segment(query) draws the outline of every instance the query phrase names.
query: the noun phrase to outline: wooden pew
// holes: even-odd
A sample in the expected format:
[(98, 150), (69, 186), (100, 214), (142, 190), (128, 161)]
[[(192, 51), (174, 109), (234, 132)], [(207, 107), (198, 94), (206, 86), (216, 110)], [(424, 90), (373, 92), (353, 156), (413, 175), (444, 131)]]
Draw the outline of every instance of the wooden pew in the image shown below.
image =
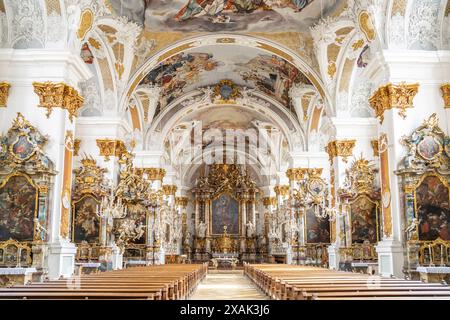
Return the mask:
[(286, 265), (254, 265), (244, 264), (244, 273), (259, 287), (273, 299), (315, 300), (338, 299), (389, 299), (400, 298), (405, 300), (414, 299), (442, 299), (446, 300), (450, 298), (450, 286), (439, 284), (431, 284), (394, 278), (385, 278), (341, 271), (336, 271), (314, 267)]
[(199, 265), (171, 265), (144, 267), (134, 267), (126, 269), (106, 272), (99, 274), (92, 274), (66, 279), (62, 279), (0, 289), (0, 299), (138, 299), (163, 300), (186, 299), (205, 276), (207, 272), (207, 264)]

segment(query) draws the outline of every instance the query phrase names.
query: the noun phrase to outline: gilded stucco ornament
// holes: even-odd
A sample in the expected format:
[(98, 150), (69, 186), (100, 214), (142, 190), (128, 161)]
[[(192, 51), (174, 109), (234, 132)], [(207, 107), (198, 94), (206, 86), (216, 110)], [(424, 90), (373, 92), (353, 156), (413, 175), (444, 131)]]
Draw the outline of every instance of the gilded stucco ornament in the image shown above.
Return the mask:
[(104, 161), (109, 161), (111, 156), (115, 156), (120, 158), (122, 154), (126, 152), (126, 148), (124, 142), (120, 140), (108, 139), (97, 139), (96, 142), (100, 152), (99, 155), (104, 157)]
[(289, 179), (291, 181), (297, 181), (302, 180), (304, 176), (307, 171), (307, 168), (291, 168), (286, 171), (286, 175)]
[(441, 90), (444, 101), (444, 107), (446, 108), (450, 108), (450, 84), (448, 83), (441, 86)]
[(356, 140), (354, 139), (344, 139), (342, 140), (334, 140), (329, 142), (326, 148), (326, 152), (328, 153), (330, 162), (333, 163), (333, 159), (338, 156), (339, 156), (343, 157), (343, 162), (347, 162), (348, 157), (352, 156), (353, 152), (353, 150), (356, 144)]
[(7, 101), (9, 93), (10, 85), (8, 82), (0, 82), (0, 107), (6, 107), (7, 105)]
[(83, 39), (86, 35), (88, 31), (92, 28), (94, 20), (94, 13), (89, 9), (85, 9), (81, 14), (78, 31), (77, 30), (77, 35), (78, 39)]
[(52, 109), (58, 107), (67, 110), (69, 114), (70, 121), (73, 121), (73, 117), (76, 116), (78, 111), (81, 107), (83, 105), (84, 99), (78, 92), (77, 90), (63, 82), (55, 83), (49, 81), (47, 82), (33, 82), (34, 92), (38, 95), (39, 99), (39, 107), (46, 108), (48, 113), (46, 115), (48, 119), (52, 113)]
[(163, 194), (167, 196), (174, 195), (176, 195), (175, 194), (177, 190), (177, 186), (175, 185), (163, 185), (162, 188)]
[(397, 85), (390, 83), (386, 85), (379, 88), (372, 96), (369, 100), (370, 104), (374, 110), (376, 115), (382, 124), (384, 117), (384, 112), (391, 109), (395, 108), (400, 109), (398, 113), (404, 120), (406, 117), (406, 109), (413, 108), (413, 100), (417, 93), (419, 88), (419, 83), (411, 84), (401, 83)]
[(175, 203), (178, 207), (179, 206), (183, 208), (186, 208), (188, 204), (189, 200), (187, 197), (176, 197), (175, 199)]
[(277, 202), (277, 201), (276, 197), (264, 197), (262, 200), (263, 204), (266, 208), (270, 206), (275, 206)]

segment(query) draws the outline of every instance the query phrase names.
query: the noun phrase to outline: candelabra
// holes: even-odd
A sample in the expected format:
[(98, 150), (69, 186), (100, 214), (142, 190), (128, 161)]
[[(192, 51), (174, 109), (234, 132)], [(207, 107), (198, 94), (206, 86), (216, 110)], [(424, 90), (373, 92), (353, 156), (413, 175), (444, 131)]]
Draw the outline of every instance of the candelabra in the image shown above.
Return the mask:
[(114, 198), (113, 190), (111, 190), (111, 194), (108, 196), (104, 196), (101, 201), (100, 206), (97, 206), (97, 210), (96, 215), (100, 219), (102, 226), (102, 237), (101, 242), (103, 245), (107, 245), (107, 236), (108, 232), (112, 234), (113, 223), (114, 219), (120, 219), (124, 218), (127, 214), (127, 209), (120, 198), (115, 203)]

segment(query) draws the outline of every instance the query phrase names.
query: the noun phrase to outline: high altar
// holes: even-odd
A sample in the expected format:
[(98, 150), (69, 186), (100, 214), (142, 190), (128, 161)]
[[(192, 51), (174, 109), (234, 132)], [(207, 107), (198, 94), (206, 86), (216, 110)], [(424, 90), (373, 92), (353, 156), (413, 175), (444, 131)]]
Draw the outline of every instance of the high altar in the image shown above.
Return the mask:
[(208, 167), (208, 175), (203, 174), (198, 180), (193, 192), (195, 200), (195, 233), (192, 252), (194, 261), (208, 261), (213, 257), (219, 257), (238, 258), (242, 261), (256, 261), (257, 253), (263, 249), (257, 247), (256, 226), (256, 201), (258, 190), (255, 183), (247, 172), (241, 169), (238, 165), (215, 164)]

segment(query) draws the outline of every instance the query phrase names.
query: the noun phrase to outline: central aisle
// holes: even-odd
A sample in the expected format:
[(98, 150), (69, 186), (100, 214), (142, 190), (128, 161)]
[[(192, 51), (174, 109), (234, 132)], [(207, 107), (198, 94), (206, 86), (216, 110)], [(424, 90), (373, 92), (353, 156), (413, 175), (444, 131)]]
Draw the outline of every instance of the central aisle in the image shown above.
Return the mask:
[(190, 298), (190, 300), (266, 300), (269, 298), (257, 288), (248, 278), (244, 276), (243, 271), (235, 270), (236, 271), (220, 270), (210, 270), (204, 280), (199, 285), (194, 293)]

